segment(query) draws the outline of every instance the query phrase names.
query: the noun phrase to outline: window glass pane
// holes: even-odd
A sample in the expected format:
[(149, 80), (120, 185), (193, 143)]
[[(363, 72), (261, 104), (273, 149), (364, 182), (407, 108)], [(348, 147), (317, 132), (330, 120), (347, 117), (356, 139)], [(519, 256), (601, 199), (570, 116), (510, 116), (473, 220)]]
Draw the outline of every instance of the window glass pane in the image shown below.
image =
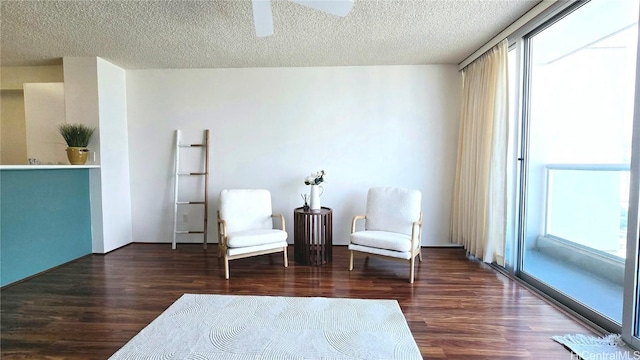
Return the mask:
[(613, 1), (591, 0), (530, 38), (529, 143), (527, 162), (526, 220), (523, 271), (551, 287), (616, 322), (621, 324), (629, 184), (629, 169), (631, 150), (637, 38), (638, 1), (621, 0)]

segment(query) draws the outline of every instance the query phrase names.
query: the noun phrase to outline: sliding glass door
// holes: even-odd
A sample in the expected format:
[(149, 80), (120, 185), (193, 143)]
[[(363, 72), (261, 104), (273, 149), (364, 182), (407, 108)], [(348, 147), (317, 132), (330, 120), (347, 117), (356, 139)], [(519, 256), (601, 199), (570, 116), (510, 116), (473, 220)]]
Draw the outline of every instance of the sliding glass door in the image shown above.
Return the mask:
[[(628, 223), (626, 265), (624, 298), (622, 332), (623, 339), (637, 349), (640, 349), (640, 286), (639, 282), (640, 276), (640, 67), (636, 65), (635, 103), (631, 165)], [(640, 64), (640, 52), (638, 52), (636, 64)], [(640, 48), (640, 38), (637, 46)]]
[(625, 263), (628, 255), (627, 238), (629, 218), (632, 142), (638, 26), (638, 0), (594, 1), (577, 3), (522, 38), (524, 82), (523, 93), (523, 146), (520, 157), (522, 164), (519, 275), (563, 303), (567, 304), (606, 328), (618, 328), (623, 321), (623, 303), (625, 287)]

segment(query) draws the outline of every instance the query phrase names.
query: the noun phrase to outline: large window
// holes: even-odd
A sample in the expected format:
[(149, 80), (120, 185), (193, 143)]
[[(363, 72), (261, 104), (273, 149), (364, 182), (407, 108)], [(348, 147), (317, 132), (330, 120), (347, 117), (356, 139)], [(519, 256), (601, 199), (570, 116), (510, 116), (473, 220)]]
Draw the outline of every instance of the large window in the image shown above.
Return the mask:
[[(606, 328), (619, 331), (622, 323), (624, 287), (636, 285), (625, 283), (625, 261), (628, 251), (627, 238), (632, 149), (632, 139), (638, 34), (638, 0), (593, 0), (569, 5), (525, 35), (513, 41), (518, 44), (510, 55), (511, 105), (515, 108), (512, 125), (522, 129), (520, 157), (521, 165), (519, 235), (515, 268), (519, 276)], [(517, 58), (524, 59), (519, 65), (515, 63)], [(523, 82), (516, 82), (522, 73)]]

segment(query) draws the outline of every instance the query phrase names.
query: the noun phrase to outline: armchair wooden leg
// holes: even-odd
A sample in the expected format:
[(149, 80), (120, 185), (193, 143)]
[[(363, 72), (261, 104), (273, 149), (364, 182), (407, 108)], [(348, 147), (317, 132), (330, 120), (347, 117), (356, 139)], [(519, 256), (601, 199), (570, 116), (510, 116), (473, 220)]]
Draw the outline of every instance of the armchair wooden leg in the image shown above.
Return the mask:
[(413, 283), (414, 281), (414, 270), (415, 256), (411, 258), (410, 263), (410, 283)]
[(225, 279), (229, 280), (229, 260), (227, 255), (225, 254), (224, 258), (225, 272)]
[(288, 260), (287, 251), (287, 247), (284, 247), (284, 267), (288, 267)]
[(418, 253), (419, 257), (419, 261), (421, 262), (423, 261), (421, 249), (419, 251), (419, 255)]
[(350, 251), (350, 260), (349, 271), (352, 271), (353, 269), (353, 257), (354, 259), (353, 251)]

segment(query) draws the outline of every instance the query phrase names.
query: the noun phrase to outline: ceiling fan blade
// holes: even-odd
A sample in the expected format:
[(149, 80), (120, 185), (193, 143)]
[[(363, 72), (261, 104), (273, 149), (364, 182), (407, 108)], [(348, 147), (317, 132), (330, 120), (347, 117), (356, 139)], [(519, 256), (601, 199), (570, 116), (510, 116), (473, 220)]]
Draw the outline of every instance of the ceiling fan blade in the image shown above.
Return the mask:
[(252, 0), (252, 3), (254, 22), (257, 37), (262, 37), (269, 36), (273, 34), (273, 21), (271, 4), (271, 0)]
[(353, 0), (291, 0), (292, 2), (314, 9), (329, 13), (335, 15), (343, 17), (347, 15), (351, 9), (353, 5)]

